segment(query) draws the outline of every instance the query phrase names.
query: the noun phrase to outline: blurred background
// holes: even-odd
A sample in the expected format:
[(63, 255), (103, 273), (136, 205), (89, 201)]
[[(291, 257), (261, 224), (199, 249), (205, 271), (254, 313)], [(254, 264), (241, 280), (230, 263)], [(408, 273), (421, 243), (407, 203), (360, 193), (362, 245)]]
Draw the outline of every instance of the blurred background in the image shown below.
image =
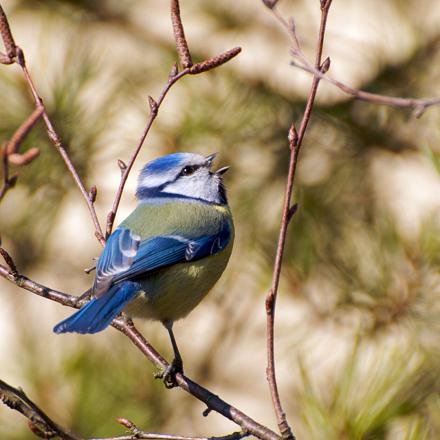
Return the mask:
[[(294, 197), (300, 206), (290, 228), (277, 310), (276, 351), (279, 382), (286, 411), (299, 439), (440, 439), (440, 223), (440, 108), (431, 108), (418, 120), (409, 111), (352, 101), (331, 86), (322, 83), (301, 154)], [(225, 179), (238, 233), (230, 266), (214, 290), (189, 318), (175, 325), (188, 375), (273, 430), (276, 425), (265, 377), (265, 293), (269, 287), (289, 153), (286, 136), (291, 120), (301, 117), (311, 77), (289, 65), (288, 41), (278, 24), (260, 1), (190, 1), (181, 4), (187, 38), (195, 61), (241, 45), (243, 54), (212, 72), (182, 80), (170, 91), (128, 183), (116, 223), (135, 207), (134, 192), (137, 173), (146, 161), (172, 151), (219, 152), (217, 165), (233, 165)], [(118, 157), (127, 161), (144, 127), (148, 112), (147, 95), (158, 95), (176, 58), (167, 2), (148, 0), (2, 0), (17, 43), (24, 49), (30, 71), (54, 123), (85, 183), (98, 186), (97, 211), (103, 224), (119, 181)], [(154, 369), (124, 337), (112, 329), (94, 336), (53, 335), (52, 326), (72, 311), (30, 294), (0, 279), (0, 378), (21, 388), (55, 420), (83, 436), (110, 436), (124, 433), (114, 418), (127, 417), (144, 430), (185, 435), (225, 435), (237, 427), (214, 412), (203, 418), (204, 405), (177, 389), (168, 391), (153, 377)], [(371, 92), (408, 97), (440, 96), (440, 6), (437, 0), (337, 0), (331, 8), (324, 54), (332, 57), (331, 76)], [(0, 231), (4, 247), (13, 255), (20, 271), (43, 284), (74, 294), (82, 294), (94, 279), (83, 271), (101, 251), (85, 204), (39, 122), (22, 148), (40, 147), (41, 157), (19, 171), (18, 184), (0, 204)], [(0, 143), (6, 140), (34, 108), (18, 67), (0, 66)], [(319, 0), (284, 0), (278, 5), (284, 17), (294, 16), (302, 46), (312, 60), (319, 21)], [(13, 440), (34, 438), (21, 415), (0, 405), (0, 438)], [(165, 330), (158, 323), (140, 322), (138, 328), (170, 359), (171, 351)]]

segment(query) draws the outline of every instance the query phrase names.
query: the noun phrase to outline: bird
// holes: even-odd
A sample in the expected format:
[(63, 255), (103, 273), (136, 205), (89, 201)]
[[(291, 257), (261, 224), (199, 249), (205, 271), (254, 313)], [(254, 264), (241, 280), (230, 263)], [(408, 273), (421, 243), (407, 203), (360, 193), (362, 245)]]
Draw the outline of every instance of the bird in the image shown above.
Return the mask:
[(110, 325), (113, 319), (123, 312), (131, 318), (143, 318), (160, 321), (168, 331), (175, 358), (161, 376), (167, 386), (175, 386), (175, 376), (178, 372), (183, 373), (183, 363), (173, 331), (173, 323), (189, 314), (209, 292), (225, 270), (231, 254), (234, 240), (234, 225), (223, 180), (223, 176), (230, 166), (211, 171), (216, 154), (205, 156), (200, 154), (179, 152), (159, 157), (147, 163), (140, 172), (135, 195), (137, 200), (136, 208), (110, 235), (97, 262), (95, 278), (91, 291), (92, 299), (74, 314), (57, 324), (53, 329), (56, 334), (71, 332), (90, 334), (100, 332)]

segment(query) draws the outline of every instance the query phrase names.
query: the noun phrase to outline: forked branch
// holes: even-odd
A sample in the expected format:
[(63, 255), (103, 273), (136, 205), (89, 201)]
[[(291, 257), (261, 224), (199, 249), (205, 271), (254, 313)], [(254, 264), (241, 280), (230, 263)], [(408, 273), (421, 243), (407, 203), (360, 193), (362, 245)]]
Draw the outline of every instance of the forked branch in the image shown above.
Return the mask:
[(3, 184), (0, 190), (0, 201), (1, 201), (9, 189), (15, 186), (18, 178), (17, 173), (10, 177), (9, 172), (9, 165), (23, 166), (32, 162), (40, 153), (39, 149), (34, 147), (23, 153), (19, 153), (19, 149), (22, 142), (42, 115), (42, 108), (36, 108), (32, 114), (25, 120), (12, 136), (10, 140), (6, 142), (4, 146), (0, 148), (0, 154), (3, 172)]
[(62, 158), (80, 191), (86, 201), (91, 217), (95, 227), (95, 234), (101, 244), (105, 244), (103, 233), (94, 207), (94, 203), (85, 187), (66, 150), (50, 119), (45, 106), (35, 87), (34, 83), (27, 68), (24, 54), (21, 48), (16, 45), (6, 16), (0, 4), (0, 34), (4, 45), (6, 49), (6, 54), (0, 53), (0, 62), (4, 64), (11, 64), (15, 62), (20, 65), (26, 82), (35, 102), (36, 112), (40, 112), (42, 116), (46, 126), (47, 135)]
[(185, 35), (180, 13), (180, 9), (178, 0), (171, 0), (171, 17), (177, 53), (183, 69), (180, 73), (176, 64), (172, 67), (166, 83), (157, 99), (153, 99), (150, 95), (148, 98), (150, 110), (145, 128), (135, 149), (127, 164), (123, 167), (120, 166), (121, 172), (121, 179), (115, 197), (111, 211), (107, 214), (106, 233), (106, 238), (110, 235), (112, 231), (115, 218), (117, 213), (124, 189), (125, 185), (134, 163), (140, 151), (163, 102), (165, 97), (173, 85), (183, 77), (189, 74), (193, 75), (202, 73), (213, 69), (230, 60), (241, 52), (241, 48), (237, 47), (217, 56), (215, 56), (204, 61), (194, 64), (193, 63), (188, 44)]
[[(279, 429), (284, 439), (291, 440), (295, 438), (283, 409), (279, 393), (276, 376), (274, 346), (274, 333), (276, 302), (280, 278), (288, 226), (297, 208), (296, 204), (291, 206), (291, 200), (299, 151), (309, 122), (320, 78), (314, 75), (304, 112), (298, 133), (293, 121), (288, 134), (290, 154), (288, 173), (285, 190), (281, 222), (275, 259), (274, 263), (271, 287), (266, 297), (266, 313), (267, 319), (266, 324), (267, 346), (267, 378)], [(331, 0), (321, 1), (321, 20), (315, 59), (315, 68), (325, 72), (329, 67), (329, 61), (321, 62), (328, 13), (331, 5)], [(276, 11), (276, 2), (265, 2), (266, 6), (273, 11)]]
[[(0, 379), (0, 400), (6, 405), (12, 409), (17, 411), (24, 415), (28, 420), (28, 424), (31, 431), (37, 436), (44, 439), (59, 438), (63, 440), (85, 440), (85, 439), (62, 427), (51, 419), (42, 409), (31, 400), (28, 397), (22, 389), (15, 388)], [(239, 440), (249, 435), (245, 430), (239, 431), (225, 436), (217, 437), (194, 437), (145, 432), (141, 430), (132, 422), (124, 418), (118, 418), (117, 422), (126, 428), (131, 433), (127, 435), (102, 438), (94, 438), (89, 440), (134, 440), (138, 439), (159, 440)]]
[[(279, 440), (279, 436), (269, 429), (257, 422), (235, 407), (229, 404), (216, 395), (200, 385), (194, 382), (183, 374), (177, 374), (176, 379), (178, 386), (185, 391), (204, 403), (210, 411), (215, 411), (232, 421), (241, 427), (242, 431), (264, 440)], [(80, 300), (78, 297), (54, 290), (38, 283), (20, 274), (15, 267), (15, 272), (0, 264), (0, 276), (14, 284), (30, 292), (63, 305), (75, 308), (81, 307), (87, 300)], [(152, 364), (159, 368), (164, 370), (168, 367), (168, 363), (143, 336), (136, 328), (130, 319), (124, 316), (120, 316), (113, 321), (111, 325), (130, 339), (131, 341)]]
[(310, 63), (301, 48), (296, 31), (295, 21), (291, 19), (287, 22), (277, 9), (273, 7), (273, 12), (275, 17), (286, 30), (291, 40), (291, 53), (294, 59), (290, 64), (313, 75), (335, 86), (345, 93), (356, 99), (379, 105), (383, 105), (395, 107), (412, 109), (416, 117), (420, 117), (427, 109), (433, 106), (440, 105), (440, 97), (422, 99), (412, 98), (395, 97), (368, 92), (351, 87), (325, 74), (326, 72)]

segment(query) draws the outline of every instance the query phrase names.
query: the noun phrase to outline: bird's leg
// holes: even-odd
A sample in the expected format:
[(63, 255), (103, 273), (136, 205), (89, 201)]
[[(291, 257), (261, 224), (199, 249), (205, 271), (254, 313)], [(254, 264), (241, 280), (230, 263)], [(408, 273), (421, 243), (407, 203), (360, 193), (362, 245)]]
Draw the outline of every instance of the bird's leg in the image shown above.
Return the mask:
[(163, 323), (167, 330), (169, 334), (174, 354), (174, 359), (169, 365), (158, 377), (162, 378), (166, 387), (171, 388), (178, 386), (175, 376), (178, 373), (183, 373), (183, 362), (172, 329), (173, 322), (169, 321), (164, 321)]

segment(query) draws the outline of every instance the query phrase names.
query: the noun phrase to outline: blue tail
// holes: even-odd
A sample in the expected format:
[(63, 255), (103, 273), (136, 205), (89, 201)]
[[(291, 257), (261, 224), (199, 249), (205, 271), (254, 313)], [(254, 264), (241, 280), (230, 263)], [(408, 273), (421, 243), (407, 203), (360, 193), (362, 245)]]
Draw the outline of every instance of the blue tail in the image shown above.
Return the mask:
[(96, 333), (105, 329), (122, 310), (126, 304), (134, 298), (139, 291), (139, 284), (132, 282), (126, 281), (111, 287), (102, 297), (94, 298), (75, 313), (55, 326), (53, 330), (56, 333), (76, 332), (84, 334), (87, 333)]

